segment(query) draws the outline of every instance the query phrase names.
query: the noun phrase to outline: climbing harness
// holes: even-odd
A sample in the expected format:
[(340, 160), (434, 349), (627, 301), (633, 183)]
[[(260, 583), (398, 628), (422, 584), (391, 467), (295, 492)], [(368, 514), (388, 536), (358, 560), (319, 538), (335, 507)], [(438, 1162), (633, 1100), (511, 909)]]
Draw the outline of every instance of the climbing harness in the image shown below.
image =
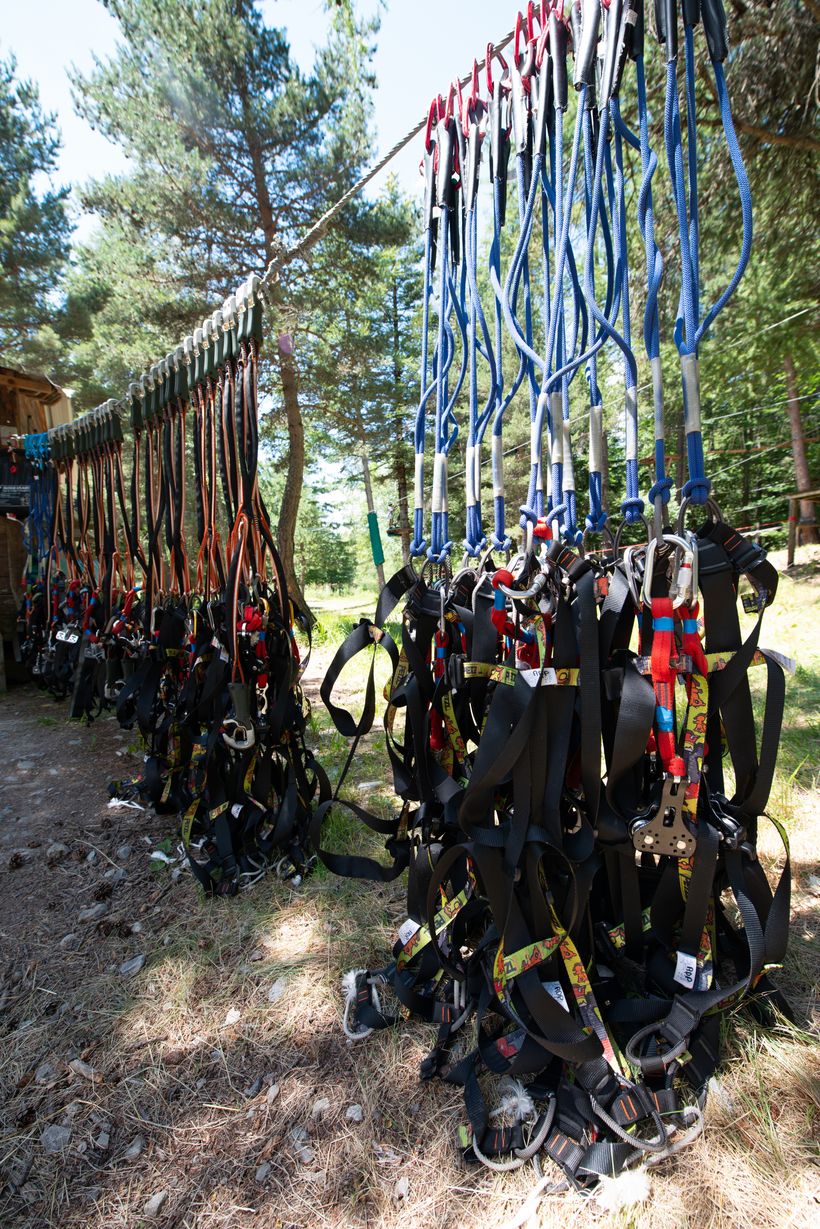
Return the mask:
[[(26, 595), (19, 631), (40, 682), (89, 719), (106, 703), (144, 739), (141, 777), (111, 786), (177, 816), (193, 873), (211, 895), (233, 894), (272, 867), (295, 879), (311, 866), (312, 849), (336, 875), (389, 882), (407, 871), (407, 912), (386, 967), (347, 973), (342, 1028), (353, 1042), (410, 1016), (438, 1026), (420, 1073), (464, 1088), (465, 1121), (458, 1134), (465, 1157), (500, 1172), (533, 1163), (542, 1190), (547, 1160), (559, 1171), (550, 1189), (592, 1190), (599, 1177), (673, 1157), (701, 1133), (708, 1082), (719, 1065), (725, 1014), (742, 1002), (763, 1022), (789, 1007), (769, 979), (787, 950), (790, 880), (787, 832), (765, 813), (774, 774), (789, 662), (760, 645), (763, 615), (776, 596), (777, 575), (762, 549), (725, 523), (705, 472), (699, 382), (700, 347), (743, 276), (752, 241), (751, 201), (723, 74), (727, 48), (722, 0), (658, 0), (654, 19), (666, 66), (663, 142), (678, 230), (680, 297), (671, 338), (679, 354), (688, 475), (672, 522), (672, 482), (666, 471), (662, 280), (675, 263), (656, 243), (657, 155), (651, 145), (641, 0), (542, 0), (518, 16), (507, 55), (488, 47), (484, 68), (432, 99), (423, 136), (423, 290), (411, 560), (383, 587), (373, 619), (362, 619), (336, 652), (321, 687), (322, 700), (351, 749), (334, 789), (306, 745), (298, 631), (306, 622), (289, 597), (258, 479), (257, 375), (264, 281), (253, 278), (131, 389), (127, 410), (113, 402), (24, 446), (32, 470)], [(725, 289), (705, 312), (700, 292), (696, 31), (701, 20), (744, 223), (741, 256)], [(655, 480), (644, 498), (638, 465), (642, 409), (632, 328), (634, 288), (625, 169), (630, 148), (641, 163), (636, 215), (647, 269), (642, 342), (651, 377)], [(391, 663), (382, 725), (399, 813), (386, 819), (341, 794), (358, 747), (376, 719), (375, 659), (381, 649)], [(332, 850), (328, 819), (345, 807), (384, 842), (387, 858)], [(372, 655), (359, 719), (333, 698), (343, 669), (361, 652)], [(452, 455), (464, 440), (464, 556), (459, 564), (449, 502)], [(782, 840), (786, 854), (772, 885), (757, 856), (758, 825), (766, 818)], [(503, 439), (524, 426), (529, 462), (514, 467)], [(620, 88), (633, 61), (637, 125)], [(586, 468), (590, 506), (580, 521), (577, 478)], [(685, 128), (678, 71), (679, 21), (683, 19)], [(579, 453), (580, 403), (587, 410), (588, 456)], [(516, 482), (521, 502), (510, 526), (506, 490)], [(489, 243), (481, 223), (483, 193), (492, 202)], [(752, 703), (750, 670), (760, 679), (761, 720)], [(621, 523), (612, 533), (609, 504), (620, 500)], [(490, 482), (484, 482), (483, 452), (490, 433)], [(126, 413), (133, 447), (124, 459)], [(738, 600), (754, 625), (742, 628)]]
[[(130, 387), (128, 408), (111, 401), (73, 423), (27, 441), (34, 469), (29, 535), (29, 582), (21, 620), (27, 658), (40, 681), (59, 698), (71, 696), (71, 715), (91, 720), (105, 707), (114, 707), (121, 726), (139, 730), (144, 750), (143, 772), (134, 780), (111, 782), (111, 794), (152, 804), (159, 814), (179, 815), (182, 847), (195, 877), (210, 895), (229, 895), (256, 882), (269, 869), (298, 882), (313, 863), (307, 836), (311, 807), (330, 790), (304, 739), (310, 708), (299, 684), (307, 661), (298, 641), (310, 643), (309, 622), (290, 597), (258, 480), (258, 363), (263, 307), (258, 278), (251, 279), (183, 343)], [(130, 456), (124, 457), (125, 427), (131, 437)]]
[[(679, 226), (681, 295), (674, 335), (681, 366), (689, 470), (675, 523), (668, 522), (673, 483), (666, 473), (660, 258), (653, 192), (659, 160), (651, 145), (644, 58), (644, 11), (636, 0), (558, 2), (519, 13), (509, 60), (488, 54), (485, 96), (475, 67), (465, 95), (454, 87), (431, 103), (423, 150), (423, 307), (412, 560), (386, 584), (372, 620), (364, 618), (338, 649), (321, 687), (322, 700), (352, 749), (333, 793), (313, 813), (312, 843), (331, 872), (385, 882), (408, 871), (407, 912), (386, 967), (345, 975), (344, 1032), (354, 1041), (411, 1016), (438, 1026), (420, 1075), (463, 1087), (466, 1120), (458, 1135), (466, 1157), (499, 1171), (552, 1160), (560, 1174), (552, 1189), (590, 1190), (600, 1176), (672, 1157), (701, 1133), (708, 1082), (719, 1065), (724, 1014), (743, 1000), (761, 1021), (789, 1008), (768, 977), (783, 960), (790, 918), (787, 833), (765, 813), (775, 766), (788, 662), (759, 645), (763, 614), (775, 597), (778, 576), (762, 550), (724, 522), (704, 471), (698, 380), (699, 347), (743, 274), (752, 237), (748, 186), (732, 124), (724, 74), (725, 22), (720, 0), (684, 3), (686, 149), (677, 84), (678, 5), (665, 2), (655, 11), (667, 66), (665, 144)], [(700, 305), (694, 38), (701, 15), (743, 214), (743, 247), (736, 272), (710, 311)], [(645, 498), (639, 486), (639, 381), (631, 318), (634, 296), (625, 184), (626, 149), (637, 150), (640, 166), (637, 214), (647, 273), (642, 339), (651, 377), (655, 474)], [(375, 656), (382, 649), (391, 663), (383, 725), (399, 814), (386, 819), (343, 797), (344, 778), (376, 716)], [(529, 456), (517, 529), (507, 521), (504, 432), (512, 421), (529, 423)], [(326, 820), (343, 807), (385, 840), (387, 860), (330, 849)], [(465, 551), (460, 567), (448, 518), (448, 466), (464, 416)], [(578, 526), (575, 447), (581, 369), (587, 385), (589, 511)], [(336, 684), (348, 663), (362, 652), (372, 654), (360, 719), (335, 701)], [(786, 850), (773, 886), (756, 855), (761, 820), (772, 823)], [(491, 429), (493, 530), (483, 528), (482, 444)], [(621, 112), (621, 82), (629, 60), (635, 64), (636, 131)], [(491, 198), (491, 232), (483, 264), (478, 211), (484, 184)], [(621, 410), (606, 433), (602, 390), (621, 387)], [(610, 533), (606, 495), (619, 482), (621, 527)], [(751, 705), (750, 670), (766, 691), (761, 723)], [(623, 479), (609, 472), (605, 433), (623, 457)], [(751, 632), (741, 629), (737, 595), (756, 618)]]

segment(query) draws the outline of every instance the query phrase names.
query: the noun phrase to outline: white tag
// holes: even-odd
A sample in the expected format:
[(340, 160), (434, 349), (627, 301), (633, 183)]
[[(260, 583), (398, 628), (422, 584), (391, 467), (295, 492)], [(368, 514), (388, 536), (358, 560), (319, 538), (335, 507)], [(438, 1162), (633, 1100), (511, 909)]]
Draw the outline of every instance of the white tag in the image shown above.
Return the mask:
[(399, 927), (398, 934), (399, 941), (404, 948), (410, 940), (420, 928), (420, 925), (412, 919), (409, 918)]
[(240, 819), (242, 812), (242, 805), (237, 803), (236, 803), (231, 806), (231, 815), (236, 819)]
[(532, 668), (522, 669), (520, 672), (522, 676), (531, 687), (541, 686), (555, 685), (557, 681), (557, 675), (553, 668), (545, 667), (543, 671), (539, 668)]
[(793, 676), (796, 672), (797, 664), (795, 660), (788, 657), (778, 651), (768, 648), (760, 650), (766, 655), (778, 663), (788, 674)]
[(674, 981), (690, 990), (694, 988), (697, 974), (697, 958), (682, 952), (678, 952)]
[(562, 987), (559, 981), (543, 981), (542, 984), (550, 996), (561, 1006), (567, 1011), (569, 1011), (569, 1007)]

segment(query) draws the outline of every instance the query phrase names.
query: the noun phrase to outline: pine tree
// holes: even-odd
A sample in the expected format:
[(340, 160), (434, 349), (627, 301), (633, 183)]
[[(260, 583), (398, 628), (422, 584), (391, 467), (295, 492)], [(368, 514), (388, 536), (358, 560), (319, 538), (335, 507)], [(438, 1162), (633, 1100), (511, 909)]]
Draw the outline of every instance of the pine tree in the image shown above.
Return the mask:
[[(162, 0), (104, 0), (119, 24), (123, 40), (109, 61), (98, 61), (91, 75), (73, 79), (79, 112), (127, 152), (132, 166), (125, 174), (89, 184), (83, 194), (84, 204), (102, 217), (103, 236), (90, 250), (82, 251), (68, 306), (82, 317), (85, 304), (96, 299), (77, 358), (91, 383), (97, 358), (115, 339), (120, 388), (135, 370), (165, 353), (251, 271), (260, 270), (295, 241), (353, 181), (365, 154), (370, 82), (365, 66), (375, 24), (355, 22), (348, 4), (331, 8), (328, 40), (307, 76), (295, 66), (284, 31), (266, 25), (252, 0)], [(293, 561), (294, 536), (304, 469), (304, 438), (297, 355), (291, 345), (266, 346), (275, 415), (285, 417), (288, 437), (287, 476), (279, 516), (278, 539), (289, 582), (301, 598)], [(293, 333), (302, 306), (309, 301), (310, 265), (305, 259), (288, 265), (272, 286), (268, 326), (273, 337)]]
[(54, 115), (43, 113), (35, 84), (17, 79), (15, 58), (0, 59), (0, 355), (8, 364), (39, 363), (49, 344), (54, 309), (52, 293), (67, 258), (71, 230), (66, 211), (67, 189), (50, 186), (43, 191), (37, 184), (37, 176), (54, 176), (61, 142)]

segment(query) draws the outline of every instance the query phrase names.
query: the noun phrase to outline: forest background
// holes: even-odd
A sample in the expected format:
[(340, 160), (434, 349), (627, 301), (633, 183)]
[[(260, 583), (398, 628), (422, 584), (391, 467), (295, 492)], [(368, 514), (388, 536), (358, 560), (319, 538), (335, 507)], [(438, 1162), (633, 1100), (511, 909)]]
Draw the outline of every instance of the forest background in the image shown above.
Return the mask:
[[(36, 86), (18, 74), (12, 48), (0, 46), (0, 362), (41, 371), (72, 391), (77, 413), (125, 393), (129, 382), (172, 349), (246, 277), (292, 246), (375, 159), (373, 54), (379, 34), (379, 16), (346, 0), (316, 8), (316, 57), (308, 71), (296, 64), (285, 28), (266, 21), (277, 8), (247, 0), (100, 0), (119, 28), (116, 48), (86, 72), (70, 71), (75, 111), (124, 152), (124, 170), (67, 187), (55, 178), (61, 138), (57, 118), (43, 111)], [(377, 194), (357, 194), (310, 252), (283, 268), (267, 315), (262, 378), (263, 479), (291, 583), (300, 591), (375, 589), (363, 480), (369, 479), (386, 538), (387, 570), (400, 562), (409, 542), (408, 495), (412, 502), (412, 428), (418, 403), (422, 284), (420, 198), (392, 179)], [(784, 536), (788, 493), (817, 483), (820, 472), (820, 357), (817, 344), (820, 237), (819, 0), (730, 0), (728, 84), (755, 204), (755, 247), (748, 273), (705, 345), (701, 374), (708, 471), (726, 519), (739, 526), (757, 526), (770, 546)], [(698, 38), (701, 264), (705, 301), (713, 301), (737, 262), (742, 216), (725, 144), (710, 138), (721, 126), (702, 38)], [(652, 143), (661, 156), (654, 186), (657, 231), (666, 271), (661, 295), (668, 443), (677, 484), (683, 479), (682, 410), (671, 330), (679, 291), (677, 226), (662, 146), (664, 66), (652, 35), (646, 41)], [(614, 511), (622, 496), (622, 399), (614, 359), (602, 372)], [(634, 208), (641, 176), (639, 158), (627, 158), (633, 332), (639, 343), (643, 303), (643, 248)], [(464, 38), (452, 48), (452, 76), (469, 71), (471, 57), (505, 30), (474, 30), (466, 22)], [(506, 457), (508, 492), (526, 490), (527, 446)], [(574, 434), (580, 507), (586, 482), (584, 404)], [(510, 414), (504, 447), (527, 444), (526, 408)], [(644, 402), (639, 455), (652, 459), (651, 395)], [(637, 128), (633, 81), (627, 71), (621, 97), (626, 122)], [(462, 479), (456, 479), (449, 503), (456, 526), (463, 517)], [(648, 366), (638, 343), (639, 384), (648, 384)], [(463, 429), (450, 470), (463, 471)], [(76, 200), (95, 224), (77, 229)], [(642, 494), (651, 484), (649, 464), (642, 466)], [(482, 232), (490, 209), (485, 177)], [(509, 226), (503, 240), (508, 256), (515, 238)]]

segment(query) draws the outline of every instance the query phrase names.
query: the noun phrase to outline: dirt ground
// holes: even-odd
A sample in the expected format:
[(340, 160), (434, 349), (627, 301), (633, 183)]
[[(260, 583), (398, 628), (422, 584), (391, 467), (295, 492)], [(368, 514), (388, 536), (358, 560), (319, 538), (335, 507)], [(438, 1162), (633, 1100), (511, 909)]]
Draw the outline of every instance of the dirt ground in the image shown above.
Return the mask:
[[(348, 885), (320, 871), (298, 890), (270, 878), (237, 900), (202, 902), (189, 875), (149, 855), (158, 850), (175, 857), (174, 819), (108, 805), (107, 781), (139, 771), (135, 739), (107, 715), (89, 727), (66, 722), (65, 709), (30, 686), (0, 697), (0, 941), (0, 1225), (3, 1229), (159, 1227), (163, 1229), (284, 1229), (500, 1225), (519, 1212), (533, 1183), (533, 1174), (496, 1175), (463, 1166), (452, 1143), (461, 1093), (418, 1081), (418, 1066), (432, 1039), (429, 1026), (409, 1025), (354, 1046), (342, 1036), (339, 975), (352, 965), (382, 964), (402, 915), (402, 885)], [(657, 1175), (639, 1213), (571, 1198), (551, 1202), (516, 1224), (589, 1226), (806, 1227), (819, 1223), (816, 1136), (820, 1105), (817, 1053), (809, 1033), (817, 975), (817, 858), (811, 833), (798, 838), (795, 852), (794, 942), (785, 984), (799, 1001), (800, 1027), (764, 1037), (743, 1022), (709, 1107), (707, 1136), (677, 1166)], [(339, 757), (344, 751), (326, 727), (315, 730), (320, 754)], [(364, 746), (360, 766), (372, 777), (375, 749)], [(311, 666), (314, 691), (329, 650)]]

